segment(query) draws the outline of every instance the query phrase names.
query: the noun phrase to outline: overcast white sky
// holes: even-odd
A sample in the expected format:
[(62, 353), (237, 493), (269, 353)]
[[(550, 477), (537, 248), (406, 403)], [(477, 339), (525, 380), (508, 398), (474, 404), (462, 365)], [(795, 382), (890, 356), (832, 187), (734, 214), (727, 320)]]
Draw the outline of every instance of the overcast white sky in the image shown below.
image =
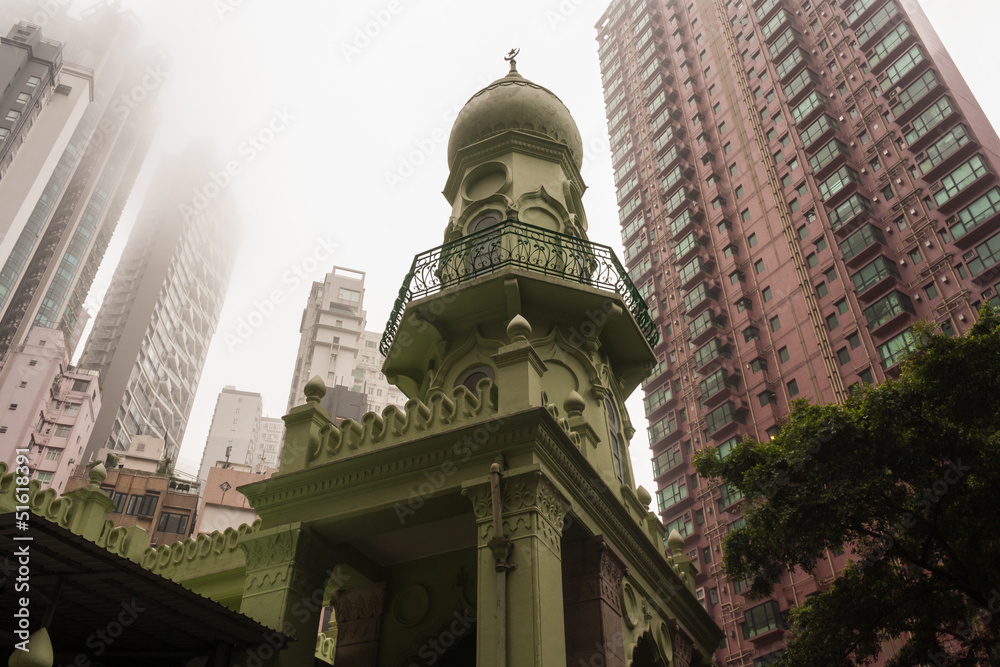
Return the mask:
[[(609, 0), (511, 0), (499, 3), (464, 0), (365, 0), (326, 2), (298, 0), (122, 0), (146, 23), (148, 40), (162, 43), (175, 59), (159, 100), (163, 123), (148, 168), (159, 153), (181, 148), (194, 137), (212, 137), (222, 160), (239, 160), (241, 172), (230, 185), (239, 203), (245, 231), (223, 314), (205, 366), (178, 468), (196, 472), (218, 393), (225, 384), (263, 394), (265, 415), (283, 415), (299, 338), (298, 325), (312, 280), (319, 280), (335, 264), (367, 272), (368, 329), (381, 331), (414, 254), (440, 244), (450, 210), (441, 192), (447, 176), (446, 145), (453, 117), (475, 90), (506, 73), (503, 55), (514, 46), (520, 47), (519, 72), (556, 93), (574, 114), (587, 149), (583, 169), (591, 240), (621, 250), (594, 26)], [(1000, 54), (993, 42), (1000, 15), (997, 0), (927, 0), (921, 3), (994, 125), (1000, 123)], [(129, 231), (150, 169), (146, 168), (123, 217), (89, 303), (98, 304)], [(639, 390), (629, 405), (637, 431), (631, 451), (638, 482), (654, 491)], [(248, 151), (245, 142), (279, 114), (292, 120), (261, 150)], [(268, 314), (244, 341), (240, 326), (257, 308)], [(281, 303), (272, 307), (264, 303), (277, 289)], [(316, 265), (330, 243), (337, 245), (325, 262)]]

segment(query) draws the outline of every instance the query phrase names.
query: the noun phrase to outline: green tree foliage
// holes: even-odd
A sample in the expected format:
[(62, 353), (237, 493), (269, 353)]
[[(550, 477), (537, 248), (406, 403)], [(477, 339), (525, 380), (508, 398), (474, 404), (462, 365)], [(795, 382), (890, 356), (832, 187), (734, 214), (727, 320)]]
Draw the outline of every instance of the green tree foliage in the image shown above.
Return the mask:
[(903, 363), (899, 379), (855, 392), (844, 404), (819, 406), (798, 401), (779, 432), (770, 442), (743, 442), (724, 458), (708, 449), (695, 456), (699, 474), (726, 481), (745, 493), (745, 527), (731, 532), (725, 540), (725, 569), (731, 580), (750, 580), (752, 597), (770, 595), (782, 569), (793, 566), (811, 572), (823, 551), (847, 545), (850, 558), (841, 578), (791, 613), (792, 632), (783, 664), (803, 667), (866, 664), (880, 654), (884, 641), (895, 640), (903, 646), (887, 663), (892, 666), (1000, 664), (1000, 315), (987, 307), (965, 338), (949, 338), (926, 327), (916, 329), (914, 350)]

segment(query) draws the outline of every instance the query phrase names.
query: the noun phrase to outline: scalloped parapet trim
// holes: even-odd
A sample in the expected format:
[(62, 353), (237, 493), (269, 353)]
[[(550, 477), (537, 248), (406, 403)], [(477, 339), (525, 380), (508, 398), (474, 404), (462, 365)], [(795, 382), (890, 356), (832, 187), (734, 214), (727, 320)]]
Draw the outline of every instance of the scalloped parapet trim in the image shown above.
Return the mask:
[[(28, 486), (28, 506), (32, 512), (64, 528), (69, 528), (72, 516), (73, 502), (71, 498), (60, 496), (55, 490), (50, 488), (42, 490), (41, 483), (33, 479)], [(6, 463), (0, 461), (0, 511), (13, 511), (15, 506), (25, 504), (16, 501), (15, 496), (18, 488), (15, 482), (15, 473), (11, 471)]]
[(330, 637), (320, 632), (317, 637), (315, 653), (315, 657), (324, 662), (332, 665), (336, 652), (336, 637)]
[[(250, 525), (244, 524), (237, 528), (231, 528), (157, 547), (148, 547), (149, 532), (137, 526), (127, 527), (116, 526), (112, 520), (106, 518), (94, 543), (117, 555), (132, 560), (151, 571), (172, 579), (171, 574), (176, 567), (217, 556), (232, 554), (242, 563), (243, 555), (237, 547), (240, 536), (260, 530), (260, 519)], [(27, 505), (32, 513), (60, 526), (79, 534), (80, 530), (74, 530), (74, 517), (88, 501), (78, 502), (70, 497), (59, 495), (53, 488), (43, 489), (37, 480), (32, 480), (27, 487), (28, 499)], [(25, 504), (16, 502), (17, 486), (15, 482), (15, 473), (10, 471), (6, 463), (0, 462), (0, 511), (13, 511), (16, 505)]]
[[(483, 377), (476, 385), (478, 395), (461, 385), (448, 392), (440, 390), (430, 392), (427, 403), (412, 397), (402, 409), (395, 405), (386, 406), (381, 415), (372, 411), (362, 416), (361, 423), (347, 418), (338, 427), (331, 422), (324, 423), (317, 432), (302, 433), (293, 427), (286, 430), (286, 442), (279, 474), (284, 474), (334, 461), (364, 449), (382, 448), (465, 424), (470, 424), (498, 413), (497, 389), (492, 380)], [(290, 450), (299, 454), (289, 456)]]
[(261, 521), (258, 519), (251, 524), (242, 524), (237, 528), (227, 528), (223, 531), (215, 531), (210, 534), (203, 534), (170, 544), (147, 548), (142, 556), (141, 565), (153, 572), (172, 579), (172, 574), (179, 574), (178, 569), (185, 568), (185, 579), (190, 577), (190, 567), (199, 561), (206, 561), (212, 558), (232, 556), (240, 561), (238, 565), (243, 566), (243, 552), (237, 548), (241, 536), (260, 531)]

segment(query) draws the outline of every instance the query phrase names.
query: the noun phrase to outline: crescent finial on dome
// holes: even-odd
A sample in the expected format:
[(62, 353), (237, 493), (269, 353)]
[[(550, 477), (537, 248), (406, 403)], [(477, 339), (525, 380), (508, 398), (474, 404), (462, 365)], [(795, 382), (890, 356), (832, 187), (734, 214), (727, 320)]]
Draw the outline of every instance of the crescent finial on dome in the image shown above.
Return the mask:
[(510, 52), (503, 58), (510, 63), (510, 70), (508, 74), (518, 74), (516, 67), (516, 62), (515, 58), (519, 53), (519, 48), (515, 47), (510, 50)]
[(450, 169), (460, 149), (497, 134), (510, 130), (516, 130), (541, 136), (566, 146), (578, 170), (583, 165), (583, 146), (579, 130), (569, 111), (560, 99), (549, 90), (521, 76), (514, 65), (519, 49), (511, 49), (505, 58), (511, 65), (509, 73), (475, 93), (457, 115), (449, 139), (447, 151), (448, 163)]

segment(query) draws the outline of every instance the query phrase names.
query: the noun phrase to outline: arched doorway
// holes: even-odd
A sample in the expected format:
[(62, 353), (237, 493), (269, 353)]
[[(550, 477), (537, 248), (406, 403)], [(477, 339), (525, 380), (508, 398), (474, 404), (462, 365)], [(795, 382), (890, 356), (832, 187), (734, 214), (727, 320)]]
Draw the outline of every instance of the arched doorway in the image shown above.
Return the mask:
[(667, 667), (659, 657), (656, 645), (650, 633), (647, 632), (642, 635), (632, 653), (632, 667)]

